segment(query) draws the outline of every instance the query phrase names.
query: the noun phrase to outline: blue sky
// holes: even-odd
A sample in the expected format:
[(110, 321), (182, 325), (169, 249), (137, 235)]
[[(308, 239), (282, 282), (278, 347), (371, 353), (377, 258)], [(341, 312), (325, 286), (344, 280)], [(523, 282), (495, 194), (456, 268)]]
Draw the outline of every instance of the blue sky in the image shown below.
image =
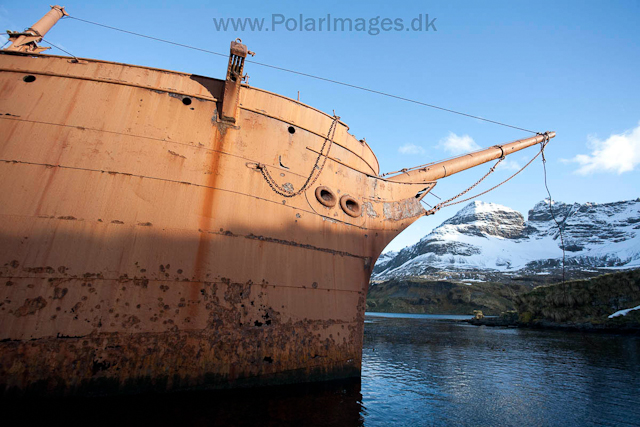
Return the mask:
[[(547, 149), (548, 182), (554, 199), (566, 202), (608, 202), (638, 198), (640, 182), (640, 31), (637, 21), (640, 16), (640, 1), (547, 1), (525, 2), (502, 1), (394, 2), (269, 2), (248, 0), (240, 3), (182, 1), (178, 3), (151, 1), (132, 4), (115, 0), (103, 5), (84, 1), (65, 1), (66, 10), (73, 16), (227, 54), (230, 41), (239, 36), (257, 54), (254, 60), (379, 90), (538, 131), (555, 130), (558, 134)], [(249, 84), (295, 98), (299, 90), (303, 102), (327, 112), (337, 111), (356, 137), (365, 138), (378, 157), (383, 172), (446, 158), (463, 147), (490, 146), (530, 135), (519, 131), (352, 89), (248, 64)], [(224, 78), (227, 59), (110, 31), (73, 20), (63, 20), (45, 38), (77, 56), (137, 64)], [(292, 19), (318, 19), (331, 13), (332, 18), (403, 19), (405, 26), (417, 17), (428, 14), (433, 26), (427, 31), (381, 31), (377, 36), (361, 31), (288, 31), (280, 24), (271, 31), (217, 31), (213, 18), (264, 18), (268, 28), (275, 13)], [(540, 159), (510, 182), (480, 199), (501, 204), (525, 213), (537, 202), (546, 197)], [(29, 26), (49, 9), (49, 0), (0, 4), (0, 27), (17, 31)], [(437, 215), (419, 220), (388, 247), (396, 250), (413, 243), (458, 210), (459, 206), (442, 209)], [(488, 165), (441, 180), (433, 191), (445, 199), (468, 187), (488, 170)], [(534, 148), (510, 156), (506, 165), (480, 185), (480, 192), (505, 178), (535, 154)], [(426, 196), (427, 203), (437, 203), (436, 197)]]

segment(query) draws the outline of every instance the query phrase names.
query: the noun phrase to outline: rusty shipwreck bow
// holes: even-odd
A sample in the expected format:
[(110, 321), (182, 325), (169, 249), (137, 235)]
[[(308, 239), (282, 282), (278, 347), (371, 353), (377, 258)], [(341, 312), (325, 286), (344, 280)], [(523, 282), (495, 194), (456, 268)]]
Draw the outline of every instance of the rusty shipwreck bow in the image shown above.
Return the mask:
[(355, 139), (344, 122), (298, 101), (241, 83), (247, 50), (239, 41), (232, 44), (225, 80), (101, 60), (39, 54), (37, 43), (64, 11), (55, 5), (45, 20), (22, 33), (11, 33), (12, 46), (0, 53), (0, 355), (0, 389), (6, 394), (108, 394), (287, 383), (360, 376), (365, 303), (373, 263), (395, 236), (426, 213), (419, 200), (442, 178), (547, 140), (555, 134), (540, 135), (384, 177), (379, 175), (378, 159), (364, 140)]

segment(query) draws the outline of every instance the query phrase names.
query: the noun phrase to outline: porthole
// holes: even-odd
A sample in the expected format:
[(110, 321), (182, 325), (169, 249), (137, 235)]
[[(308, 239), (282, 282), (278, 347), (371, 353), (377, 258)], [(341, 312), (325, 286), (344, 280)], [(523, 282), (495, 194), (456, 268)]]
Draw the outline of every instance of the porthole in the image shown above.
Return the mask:
[(34, 82), (36, 79), (36, 77), (32, 75), (26, 75), (28, 76), (24, 76), (23, 79), (24, 82), (29, 83)]
[(316, 188), (315, 193), (317, 200), (323, 205), (330, 208), (336, 205), (337, 200), (335, 195), (328, 187), (324, 186), (320, 186)]
[(296, 130), (295, 129), (293, 126), (289, 126), (288, 128), (288, 132), (291, 134), (294, 134)]
[(359, 217), (361, 214), (361, 207), (357, 200), (351, 196), (347, 195), (343, 195), (340, 200), (341, 207), (346, 214), (353, 217)]
[(191, 98), (185, 97), (182, 99), (182, 103), (187, 106), (190, 105), (191, 105), (192, 101)]

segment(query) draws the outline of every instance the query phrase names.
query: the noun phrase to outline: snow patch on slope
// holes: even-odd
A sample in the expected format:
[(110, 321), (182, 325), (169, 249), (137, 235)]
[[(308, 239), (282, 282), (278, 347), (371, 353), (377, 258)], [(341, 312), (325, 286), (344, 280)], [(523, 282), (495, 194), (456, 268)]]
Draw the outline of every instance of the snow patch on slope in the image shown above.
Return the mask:
[(610, 318), (614, 318), (620, 316), (626, 316), (630, 311), (639, 310), (640, 310), (640, 305), (633, 308), (626, 309), (620, 310), (616, 312), (609, 316), (607, 317)]

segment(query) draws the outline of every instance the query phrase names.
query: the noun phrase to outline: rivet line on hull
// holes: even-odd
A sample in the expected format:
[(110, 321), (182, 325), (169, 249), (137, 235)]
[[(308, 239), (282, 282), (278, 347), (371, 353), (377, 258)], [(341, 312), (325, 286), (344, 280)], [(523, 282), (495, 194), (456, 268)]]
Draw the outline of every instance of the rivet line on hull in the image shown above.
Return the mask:
[[(10, 115), (7, 112), (3, 117), (0, 112), (0, 119), (24, 122), (38, 124), (63, 127), (73, 128), (85, 131), (89, 131), (101, 133), (105, 133), (128, 137), (145, 139), (149, 140), (178, 145), (182, 146), (210, 152), (214, 152), (240, 159), (253, 163), (258, 163), (256, 160), (222, 151), (203, 146), (199, 146), (187, 143), (159, 138), (150, 137), (142, 135), (90, 128), (84, 126), (68, 124), (55, 123), (40, 121), (18, 118), (18, 116)], [(303, 175), (290, 170), (286, 170), (276, 165), (268, 165), (270, 167), (285, 171), (290, 174), (299, 177), (303, 177)], [(357, 156), (357, 155), (343, 146), (334, 142), (334, 144), (339, 146)], [(328, 158), (335, 161), (335, 160), (330, 157)]]
[[(229, 237), (237, 237), (279, 244), (289, 246), (299, 247), (303, 249), (311, 250), (328, 253), (335, 255), (352, 257), (365, 260), (369, 257), (354, 254), (344, 251), (333, 250), (333, 249), (314, 246), (293, 241), (258, 235), (250, 234), (249, 235), (235, 234), (228, 231), (213, 231), (198, 229), (198, 233), (204, 233)], [(68, 220), (66, 217), (59, 217), (39, 216), (38, 219), (47, 219)], [(0, 214), (0, 217), (32, 217), (24, 215), (20, 216), (14, 215), (6, 215)], [(168, 228), (170, 230), (191, 231), (186, 229), (185, 229)], [(96, 221), (96, 223), (103, 224), (108, 224), (104, 222)], [(130, 225), (129, 228), (134, 227), (137, 225)], [(147, 226), (138, 224), (137, 226)], [(163, 227), (163, 230), (168, 229)], [(84, 221), (82, 218), (80, 221)]]
[[(199, 284), (212, 283), (224, 284), (225, 282), (217, 280), (197, 280), (167, 279), (157, 279), (145, 277), (140, 277), (136, 276), (124, 279), (118, 278), (93, 277), (63, 276), (10, 276), (0, 275), (4, 279), (22, 279), (31, 280), (35, 279), (60, 281), (66, 283), (73, 280), (88, 282), (97, 280), (104, 281), (123, 283), (133, 282), (135, 280), (149, 280), (150, 282), (169, 283)], [(312, 291), (323, 292), (327, 291), (347, 293), (362, 294), (361, 291), (343, 289), (319, 288), (299, 286), (264, 284), (260, 282), (254, 282), (248, 286), (254, 286), (279, 288), (302, 289)]]
[[(112, 175), (121, 175), (130, 176), (138, 178), (149, 179), (172, 183), (186, 185), (191, 185), (195, 187), (204, 188), (227, 192), (240, 195), (254, 198), (260, 200), (311, 214), (321, 216), (312, 211), (299, 208), (294, 206), (284, 205), (280, 202), (271, 200), (248, 194), (226, 189), (188, 182), (156, 177), (142, 175), (123, 172), (76, 167), (70, 166), (41, 163), (6, 159), (0, 159), (0, 162), (12, 164), (21, 164), (35, 166), (43, 166), (47, 168), (59, 168), (63, 169), (84, 171), (88, 172), (105, 173)], [(356, 225), (346, 223), (342, 223), (359, 228), (363, 228)], [(339, 221), (339, 220), (332, 219), (332, 220)]]
[(44, 76), (82, 80), (94, 82), (120, 85), (144, 89), (162, 92), (169, 94), (174, 94), (182, 96), (186, 96), (208, 102), (216, 102), (219, 100), (213, 97), (208, 97), (200, 95), (195, 95), (188, 93), (172, 90), (154, 87), (155, 86), (147, 86), (135, 84), (123, 81), (107, 79), (101, 79), (82, 76), (83, 77), (64, 74), (60, 74), (48, 72), (26, 70), (15, 68), (10, 69), (8, 68), (0, 68), (0, 72), (8, 72), (22, 74), (26, 73)]
[[(220, 188), (187, 182), (128, 173), (75, 167), (23, 161), (4, 159), (0, 159), (0, 162), (12, 164), (21, 164), (35, 166), (42, 166), (48, 168), (59, 168), (63, 169), (102, 173), (107, 173), (113, 175), (120, 175), (131, 176), (139, 178), (157, 180), (172, 183), (186, 185), (191, 185), (195, 187), (202, 188), (212, 189), (240, 195), (250, 197), (278, 205), (284, 207), (311, 214), (332, 221), (338, 222), (344, 225), (367, 231), (384, 231), (385, 229), (381, 228), (365, 227), (355, 224), (351, 224), (337, 219), (321, 215), (313, 211), (289, 205), (284, 205), (280, 202), (266, 199), (248, 194)], [(368, 200), (372, 200), (379, 201), (374, 199), (366, 198)], [(3, 215), (7, 217), (12, 215)], [(357, 255), (351, 255), (358, 257)]]

